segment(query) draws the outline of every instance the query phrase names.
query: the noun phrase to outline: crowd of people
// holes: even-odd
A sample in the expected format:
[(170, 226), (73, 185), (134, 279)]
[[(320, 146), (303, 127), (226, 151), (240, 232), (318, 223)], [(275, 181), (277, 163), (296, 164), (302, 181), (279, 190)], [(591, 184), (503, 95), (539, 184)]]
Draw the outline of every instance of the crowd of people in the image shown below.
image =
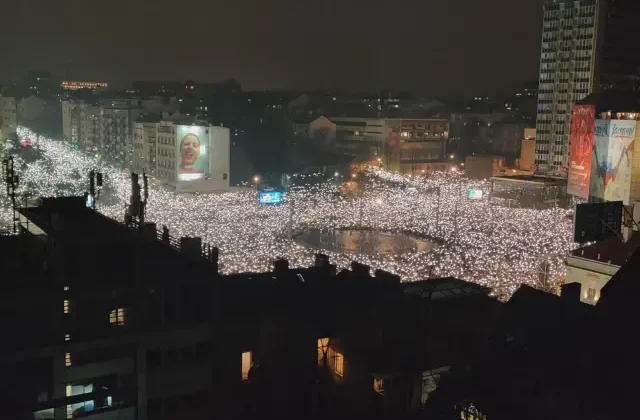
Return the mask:
[[(357, 180), (362, 183), (357, 195), (340, 194), (339, 184), (330, 180), (292, 187), (286, 192), (284, 203), (278, 206), (260, 206), (255, 190), (239, 188), (231, 192), (204, 194), (177, 194), (151, 181), (146, 219), (170, 228), (172, 236), (197, 236), (220, 249), (220, 270), (225, 273), (268, 271), (277, 257), (287, 258), (292, 266), (312, 266), (315, 252), (325, 252), (339, 269), (348, 267), (353, 260), (400, 275), (405, 282), (433, 277), (453, 276), (492, 287), (497, 295), (509, 296), (523, 283), (552, 290), (562, 282), (566, 271), (563, 259), (577, 245), (572, 242), (572, 210), (560, 208), (541, 210), (503, 207), (491, 203), (488, 182), (466, 179), (463, 174), (455, 171), (438, 173), (427, 176), (407, 176), (372, 167)], [(88, 172), (93, 169), (104, 173), (104, 183), (96, 205), (97, 211), (121, 221), (131, 193), (130, 174), (125, 169), (115, 167), (70, 147), (67, 143), (42, 137), (39, 138), (40, 158), (30, 163), (14, 158), (20, 179), (18, 192), (39, 196), (81, 195), (88, 190)], [(328, 230), (354, 228), (379, 230), (387, 233), (402, 232), (437, 240), (438, 246), (421, 251), (379, 255), (344, 253), (314, 248), (295, 240), (295, 233), (310, 229)], [(9, 201), (3, 195), (0, 216), (3, 221), (10, 218)], [(481, 199), (468, 198), (468, 189), (482, 189), (485, 193)], [(21, 137), (36, 136), (25, 129), (20, 129)]]

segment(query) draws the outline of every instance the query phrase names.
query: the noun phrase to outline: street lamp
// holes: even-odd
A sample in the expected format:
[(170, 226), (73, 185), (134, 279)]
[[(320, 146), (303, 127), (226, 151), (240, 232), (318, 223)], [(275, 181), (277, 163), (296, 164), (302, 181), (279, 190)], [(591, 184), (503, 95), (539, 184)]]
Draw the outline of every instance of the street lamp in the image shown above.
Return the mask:
[(450, 154), (449, 157), (450, 159), (454, 159), (455, 155), (454, 154)]

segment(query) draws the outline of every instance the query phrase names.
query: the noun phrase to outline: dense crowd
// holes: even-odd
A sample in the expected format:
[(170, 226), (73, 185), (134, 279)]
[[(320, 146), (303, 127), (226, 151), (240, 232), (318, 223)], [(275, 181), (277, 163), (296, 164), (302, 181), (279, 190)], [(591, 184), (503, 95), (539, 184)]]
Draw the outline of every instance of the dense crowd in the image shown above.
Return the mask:
[[(231, 192), (206, 194), (177, 194), (151, 182), (147, 219), (169, 227), (172, 236), (197, 236), (220, 249), (220, 267), (223, 272), (267, 271), (276, 257), (286, 257), (292, 266), (312, 266), (314, 253), (324, 251), (339, 268), (348, 267), (352, 260), (395, 273), (407, 281), (432, 277), (453, 276), (493, 287), (497, 294), (508, 296), (522, 283), (552, 289), (563, 281), (565, 274), (564, 258), (575, 245), (571, 240), (572, 211), (560, 208), (541, 210), (504, 207), (490, 204), (488, 182), (470, 180), (455, 171), (424, 176), (405, 176), (373, 167), (359, 177), (360, 187), (357, 194), (341, 194), (337, 183), (329, 181), (295, 186), (287, 192), (284, 204), (279, 206), (259, 206), (255, 189), (240, 188)], [(19, 157), (15, 158), (15, 165), (20, 177), (19, 194), (27, 192), (35, 196), (60, 196), (81, 194), (88, 190), (88, 172), (92, 169), (102, 172), (105, 180), (97, 205), (98, 211), (121, 221), (130, 195), (130, 176), (127, 171), (102, 162), (77, 150), (62, 142), (38, 137), (39, 158), (28, 163)], [(388, 232), (402, 232), (437, 239), (440, 245), (429, 251), (379, 255), (349, 254), (316, 249), (289, 239), (289, 219), (293, 231), (356, 228), (372, 229)], [(9, 220), (10, 205), (3, 194), (0, 209), (0, 220)], [(480, 200), (469, 199), (467, 192), (470, 188), (483, 189), (486, 195)], [(35, 138), (35, 134), (21, 128), (19, 136)]]

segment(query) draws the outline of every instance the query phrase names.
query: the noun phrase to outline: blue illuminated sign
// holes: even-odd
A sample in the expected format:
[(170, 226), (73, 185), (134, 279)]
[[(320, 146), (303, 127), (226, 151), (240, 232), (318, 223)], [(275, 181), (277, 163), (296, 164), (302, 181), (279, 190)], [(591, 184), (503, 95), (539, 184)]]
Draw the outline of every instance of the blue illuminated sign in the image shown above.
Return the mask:
[(281, 204), (283, 201), (283, 194), (281, 191), (270, 190), (266, 191), (260, 191), (258, 195), (259, 205), (272, 205)]

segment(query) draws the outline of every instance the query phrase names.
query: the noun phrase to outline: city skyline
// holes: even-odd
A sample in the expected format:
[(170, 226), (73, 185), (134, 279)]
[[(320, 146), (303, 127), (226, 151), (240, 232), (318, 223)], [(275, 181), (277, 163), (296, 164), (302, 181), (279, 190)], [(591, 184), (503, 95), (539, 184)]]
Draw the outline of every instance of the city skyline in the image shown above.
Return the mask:
[(0, 28), (0, 37), (15, 39), (3, 47), (5, 60), (13, 65), (0, 68), (0, 81), (20, 81), (29, 70), (51, 71), (60, 78), (105, 80), (115, 87), (126, 87), (134, 80), (188, 80), (211, 82), (233, 77), (247, 90), (272, 89), (337, 89), (353, 91), (366, 91), (390, 88), (413, 91), (436, 96), (462, 96), (502, 93), (523, 83), (537, 79), (542, 23), (542, 0), (528, 0), (516, 3), (505, 0), (441, 2), (403, 1), (396, 5), (396, 16), (380, 4), (353, 2), (346, 5), (334, 1), (303, 5), (287, 0), (264, 2), (245, 1), (221, 8), (214, 5), (186, 1), (179, 8), (190, 15), (174, 20), (173, 6), (166, 2), (155, 2), (153, 8), (137, 3), (117, 1), (92, 5), (71, 0), (60, 6), (37, 0), (10, 4), (5, 11), (7, 24)]

